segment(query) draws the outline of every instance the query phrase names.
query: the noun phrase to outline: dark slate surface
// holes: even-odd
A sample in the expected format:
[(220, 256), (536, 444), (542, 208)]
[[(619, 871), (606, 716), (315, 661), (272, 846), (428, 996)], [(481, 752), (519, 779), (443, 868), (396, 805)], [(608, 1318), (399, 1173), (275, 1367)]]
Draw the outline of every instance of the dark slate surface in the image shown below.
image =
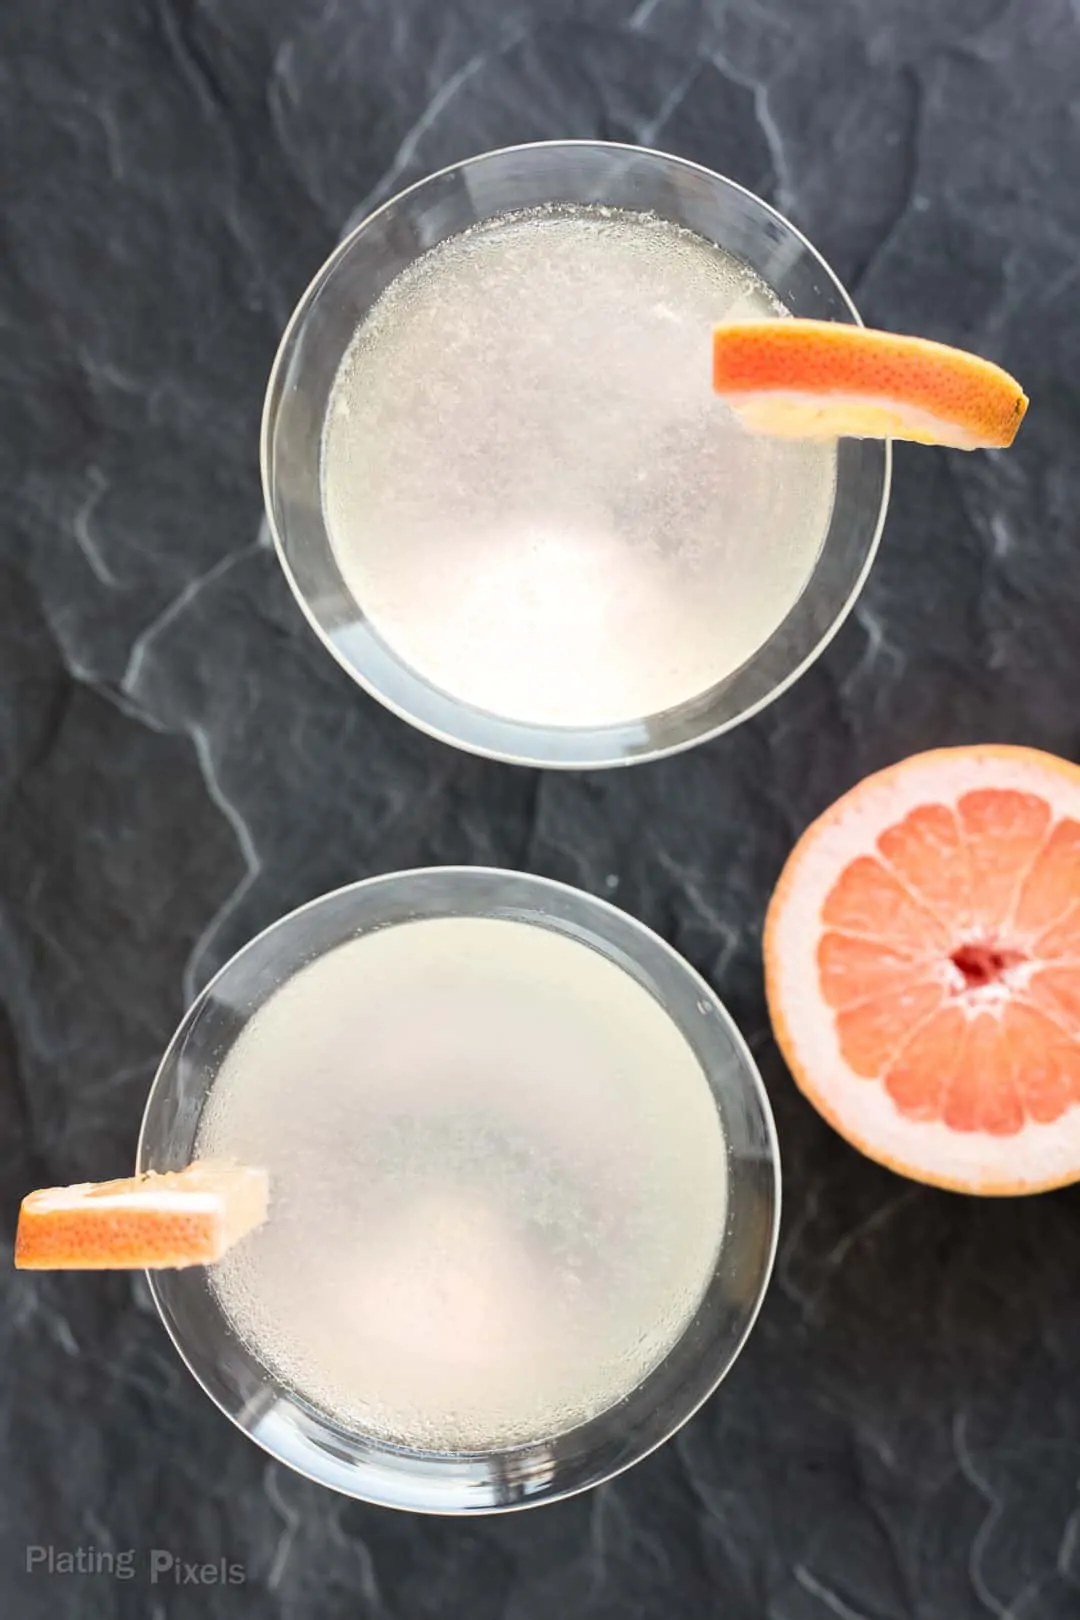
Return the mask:
[[(722, 1391), (676, 1441), (618, 1483), (580, 1500), (502, 1521), (425, 1521), (346, 1502), (272, 1466), (204, 1400), (174, 1357), (137, 1279), (0, 1276), (0, 1612), (4, 1619), (221, 1616), (615, 1620), (1061, 1620), (1080, 1611), (1080, 1193), (987, 1205), (913, 1187), (858, 1159), (806, 1108), (783, 1070), (766, 1028), (759, 957), (762, 905), (794, 836), (863, 773), (924, 746), (982, 739), (1022, 741), (1077, 757), (1080, 666), (1080, 391), (1080, 7), (1054, 0), (425, 0), (5, 0), (0, 10), (0, 670), (0, 1171), (5, 1242), (29, 1186), (126, 1172), (150, 1072), (189, 994), (248, 936), (294, 904), (355, 876), (440, 860), (516, 864), (614, 897), (669, 938), (718, 986), (759, 1055), (778, 1117), (786, 1162), (786, 1213), (776, 1282), (751, 1347)], [(787, 208), (851, 284), (868, 319), (974, 345), (1019, 370), (1035, 402), (1018, 449), (1006, 458), (900, 450), (886, 546), (863, 601), (832, 650), (792, 693), (738, 733), (681, 759), (620, 774), (545, 778), (460, 757), (411, 733), (352, 688), (305, 629), (260, 535), (255, 441), (263, 382), (287, 311), (348, 218), (420, 172), (497, 143), (562, 134), (649, 141), (718, 167)], [(135, 1580), (23, 1573), (26, 1545), (135, 1549)], [(148, 1585), (151, 1547), (245, 1566), (243, 1587)]]

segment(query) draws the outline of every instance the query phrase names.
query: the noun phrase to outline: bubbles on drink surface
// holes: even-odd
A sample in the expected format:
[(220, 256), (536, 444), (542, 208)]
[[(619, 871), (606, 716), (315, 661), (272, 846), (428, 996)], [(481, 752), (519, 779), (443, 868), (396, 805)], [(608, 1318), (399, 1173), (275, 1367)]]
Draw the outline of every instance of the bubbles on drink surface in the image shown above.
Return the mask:
[(599, 952), (550, 930), (502, 919), (453, 918), (409, 923), (355, 939), (312, 962), (269, 999), (225, 1055), (200, 1124), (198, 1151), (266, 1165), (274, 1192), (269, 1220), (213, 1269), (212, 1283), (233, 1326), (271, 1373), (343, 1424), (416, 1448), (490, 1450), (558, 1434), (617, 1403), (665, 1356), (697, 1309), (719, 1253), (726, 1206), (725, 1144), (712, 1093), (689, 1043), (648, 991)]
[(322, 503), (339, 568), (360, 609), (397, 655), (432, 684), (468, 704), (509, 719), (560, 727), (591, 727), (636, 721), (694, 699), (737, 669), (766, 641), (795, 603), (813, 568), (832, 514), (836, 447), (748, 435), (710, 388), (711, 332), (719, 319), (782, 317), (783, 306), (749, 267), (692, 232), (656, 217), (610, 209), (567, 207), (497, 217), (440, 244), (398, 275), (361, 325), (335, 380), (323, 436)]

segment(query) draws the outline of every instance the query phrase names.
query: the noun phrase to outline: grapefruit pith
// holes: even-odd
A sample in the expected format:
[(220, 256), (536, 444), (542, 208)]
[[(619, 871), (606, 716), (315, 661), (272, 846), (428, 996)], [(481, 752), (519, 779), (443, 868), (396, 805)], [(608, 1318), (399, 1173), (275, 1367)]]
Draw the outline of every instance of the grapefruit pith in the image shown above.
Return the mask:
[(994, 745), (945, 749), (918, 755), (870, 777), (842, 797), (803, 835), (786, 864), (767, 913), (764, 942), (767, 997), (775, 1035), (798, 1086), (831, 1124), (865, 1154), (915, 1179), (983, 1195), (1029, 1193), (1080, 1179), (1080, 767), (1032, 749)]

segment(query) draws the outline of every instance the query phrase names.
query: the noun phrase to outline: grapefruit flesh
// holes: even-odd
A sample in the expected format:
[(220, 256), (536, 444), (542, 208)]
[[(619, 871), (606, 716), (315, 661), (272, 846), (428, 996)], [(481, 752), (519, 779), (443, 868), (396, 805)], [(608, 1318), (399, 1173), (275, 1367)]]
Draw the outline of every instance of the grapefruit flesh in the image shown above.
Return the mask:
[(713, 385), (749, 430), (775, 436), (803, 438), (869, 437), (903, 439), (969, 450), (1010, 446), (1029, 405), (1021, 386), (1008, 372), (981, 357), (931, 340), (834, 322), (790, 319), (726, 323), (713, 329)]
[(868, 779), (839, 800), (804, 834), (789, 859), (770, 904), (765, 931), (766, 990), (775, 1034), (796, 1082), (829, 1122), (867, 1155), (917, 1179), (972, 1193), (1029, 1193), (1080, 1179), (1080, 767), (1034, 750), (1000, 745), (941, 750), (913, 757)]

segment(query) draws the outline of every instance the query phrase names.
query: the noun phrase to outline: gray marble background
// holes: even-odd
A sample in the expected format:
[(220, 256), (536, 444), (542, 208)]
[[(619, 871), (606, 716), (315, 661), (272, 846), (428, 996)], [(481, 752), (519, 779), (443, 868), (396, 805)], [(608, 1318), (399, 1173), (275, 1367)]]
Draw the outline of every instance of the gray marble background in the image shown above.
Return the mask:
[[(795, 836), (823, 806), (867, 771), (931, 744), (1017, 740), (1077, 757), (1080, 668), (1080, 5), (1071, 0), (346, 0), (2, 0), (0, 20), (0, 1203), (6, 1242), (29, 1186), (127, 1173), (149, 1076), (187, 998), (245, 938), (296, 903), (361, 874), (438, 861), (507, 863), (603, 892), (660, 931), (717, 985), (755, 1049), (774, 1102), (786, 1161), (786, 1212), (776, 1283), (749, 1349), (723, 1389), (676, 1441), (616, 1483), (583, 1499), (502, 1521), (425, 1521), (338, 1499), (272, 1465), (204, 1400), (170, 1350), (138, 1278), (0, 1274), (0, 1616), (8, 1618), (241, 1616), (483, 1620), (1063, 1620), (1080, 1615), (1080, 1192), (985, 1204), (914, 1187), (859, 1159), (799, 1099), (766, 1029), (758, 944), (764, 901)], [(348, 217), (426, 170), (499, 143), (562, 135), (650, 142), (719, 168), (788, 210), (849, 283), (867, 319), (975, 346), (1020, 372), (1034, 403), (1016, 451), (993, 456), (901, 449), (883, 555), (858, 610), (828, 654), (791, 694), (734, 735), (673, 761), (615, 774), (544, 777), (459, 756), (409, 731), (351, 687), (303, 624), (261, 536), (255, 441), (264, 379), (288, 311)], [(25, 1574), (26, 1544), (137, 1550), (137, 1579)], [(145, 1565), (150, 1547), (245, 1566), (240, 1587), (150, 1586)]]

